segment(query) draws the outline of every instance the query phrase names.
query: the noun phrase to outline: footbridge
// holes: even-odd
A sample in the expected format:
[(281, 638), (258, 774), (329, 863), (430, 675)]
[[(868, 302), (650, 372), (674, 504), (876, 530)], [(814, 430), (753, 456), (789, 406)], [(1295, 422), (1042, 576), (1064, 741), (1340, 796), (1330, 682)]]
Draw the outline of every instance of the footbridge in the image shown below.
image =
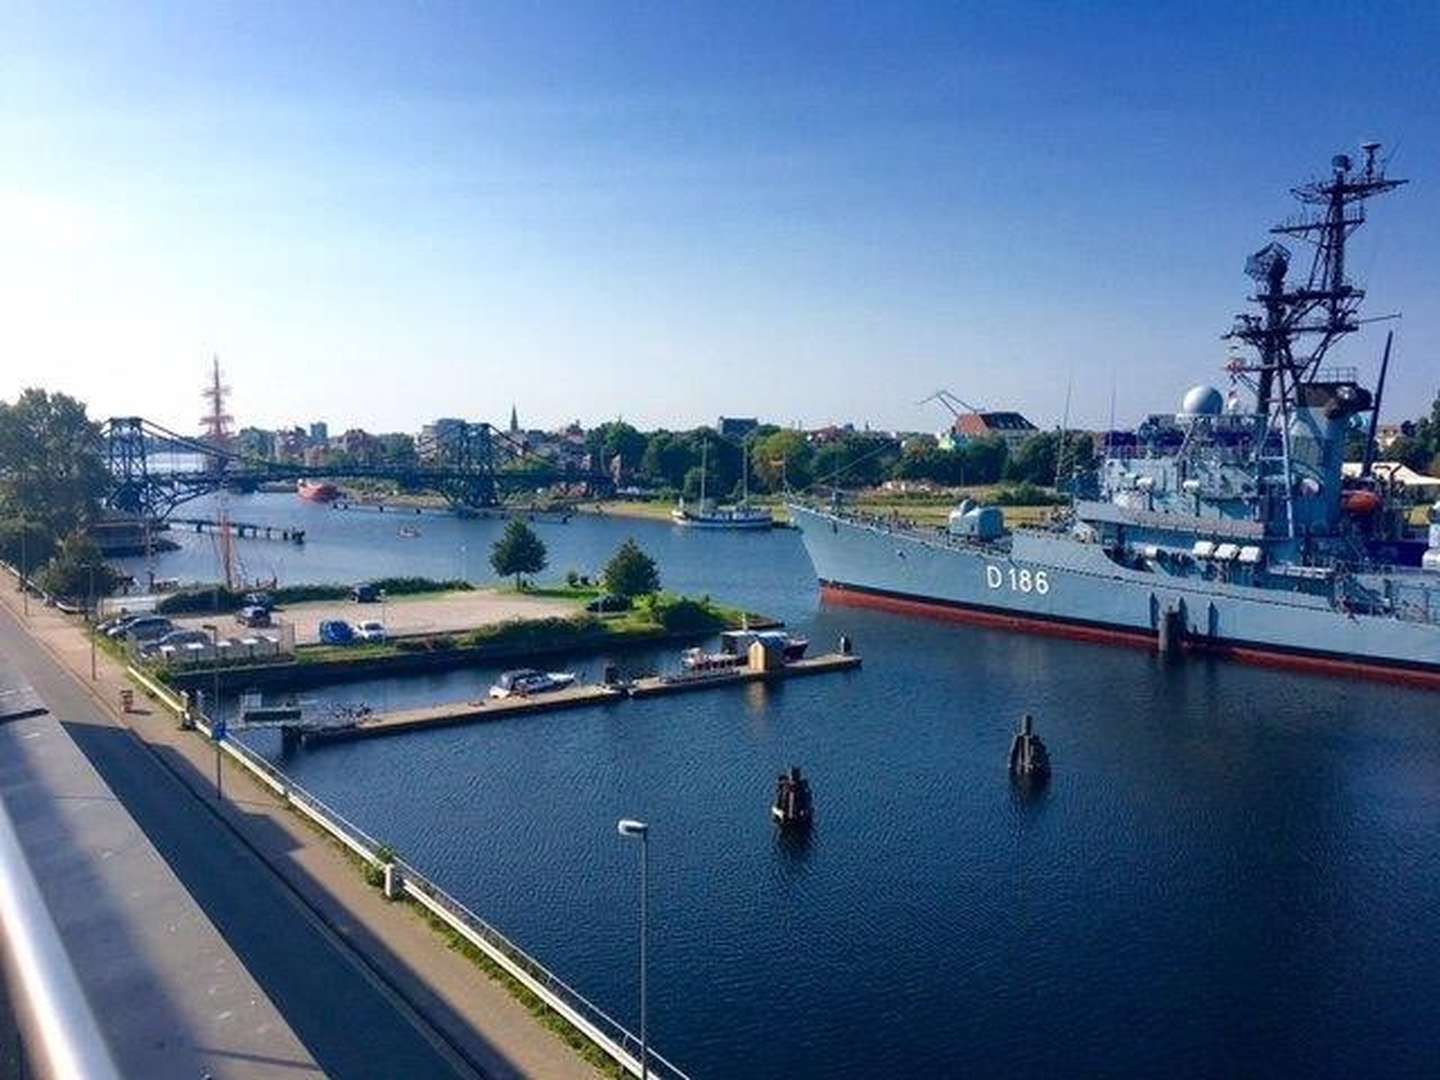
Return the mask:
[(179, 504), (221, 489), (252, 491), (276, 482), (294, 485), (303, 480), (388, 480), (412, 490), (436, 491), (456, 510), (474, 510), (497, 506), (506, 494), (561, 484), (587, 496), (608, 494), (613, 482), (606, 472), (565, 467), (531, 453), (503, 430), (484, 422), (466, 424), (425, 449), (425, 458), (413, 463), (344, 463), (316, 465), (277, 461), (242, 454), (199, 438), (182, 435), (142, 417), (113, 417), (101, 426), (102, 448), (112, 482), (105, 501), (110, 509), (155, 520), (167, 519)]

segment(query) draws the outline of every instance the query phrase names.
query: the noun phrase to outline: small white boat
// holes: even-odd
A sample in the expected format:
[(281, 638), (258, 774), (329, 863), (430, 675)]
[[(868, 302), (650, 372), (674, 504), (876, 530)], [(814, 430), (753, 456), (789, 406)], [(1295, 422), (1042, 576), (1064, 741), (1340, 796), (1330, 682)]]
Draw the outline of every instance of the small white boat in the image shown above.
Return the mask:
[(681, 664), (684, 671), (693, 673), (738, 670), (748, 665), (748, 656), (735, 653), (707, 653), (698, 647), (685, 650), (681, 655)]
[(497, 699), (506, 699), (512, 697), (522, 697), (561, 689), (572, 685), (576, 679), (575, 673), (542, 672), (532, 669), (516, 669), (502, 673), (496, 683), (489, 688), (489, 697)]

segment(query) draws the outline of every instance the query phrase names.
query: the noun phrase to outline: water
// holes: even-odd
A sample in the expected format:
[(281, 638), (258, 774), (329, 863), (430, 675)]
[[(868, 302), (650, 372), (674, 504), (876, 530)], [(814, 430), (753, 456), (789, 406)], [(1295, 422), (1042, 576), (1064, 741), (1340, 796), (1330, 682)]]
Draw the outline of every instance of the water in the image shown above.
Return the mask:
[[(658, 558), (666, 581), (780, 615), (823, 647), (847, 631), (866, 660), (863, 671), (324, 747), (284, 761), (296, 779), (398, 849), (607, 1009), (637, 1026), (635, 967), (638, 851), (615, 835), (616, 818), (635, 815), (652, 823), (651, 1040), (695, 1076), (1061, 1075), (1420, 1075), (1439, 1063), (1440, 727), (1434, 694), (1200, 660), (1166, 667), (1144, 653), (819, 605), (798, 535), (686, 534), (663, 525), (579, 520), (542, 530), (556, 567), (593, 565), (630, 532)], [(348, 580), (392, 571), (440, 573), (464, 541), (475, 573), (498, 523), (423, 519), (424, 536), (396, 552), (393, 521), (321, 511), (334, 545), (316, 528), (304, 553), (284, 552), (287, 573)], [(1030, 710), (1057, 769), (1050, 786), (1027, 798), (1010, 786), (1003, 766), (1014, 719)], [(808, 840), (780, 837), (767, 816), (776, 772), (795, 762), (813, 776), (818, 818)], [(394, 704), (475, 695), (494, 673), (475, 671), (335, 689), (334, 694)], [(165, 575), (196, 558), (183, 551), (160, 561)]]

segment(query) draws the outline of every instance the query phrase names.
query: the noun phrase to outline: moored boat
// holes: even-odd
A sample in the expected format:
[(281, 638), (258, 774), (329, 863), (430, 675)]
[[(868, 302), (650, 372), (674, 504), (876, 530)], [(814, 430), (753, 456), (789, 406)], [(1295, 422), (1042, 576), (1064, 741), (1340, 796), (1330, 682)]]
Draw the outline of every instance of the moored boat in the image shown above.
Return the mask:
[[(1356, 369), (1331, 367), (1330, 348), (1363, 324), (1358, 312), (1364, 293), (1345, 276), (1345, 243), (1364, 218), (1362, 201), (1398, 187), (1369, 143), (1362, 163), (1337, 154), (1329, 176), (1295, 189), (1308, 214), (1271, 231), (1315, 244), (1315, 255), (1304, 257), (1299, 281), (1290, 281), (1291, 251), (1272, 241), (1245, 264), (1261, 313), (1239, 315), (1227, 337), (1254, 350), (1227, 363), (1231, 392), (1198, 385), (1185, 394), (1177, 412), (1151, 416), (1133, 432), (1109, 432), (1095, 475), (1075, 478), (1072, 505), (1047, 527), (1007, 528), (1000, 508), (961, 505), (940, 528), (923, 528), (853, 512), (838, 501), (790, 506), (826, 598), (989, 626), (1156, 647), (1163, 653), (1204, 651), (1265, 664), (1343, 675), (1367, 675), (1440, 688), (1440, 502), (1430, 509), (1428, 539), (1408, 526), (1414, 503), (1382, 482), (1374, 462), (1376, 429), (1390, 353), (1388, 338), (1374, 391), (1359, 383)], [(1344, 458), (1351, 432), (1368, 429), (1365, 460), (1347, 475)]]
[(574, 684), (576, 677), (574, 673), (543, 672), (533, 669), (514, 669), (501, 674), (497, 682), (489, 688), (489, 697), (496, 699), (504, 699), (512, 697), (520, 697), (559, 690)]
[(771, 529), (774, 523), (772, 513), (766, 508), (750, 506), (748, 496), (748, 454), (742, 453), (742, 500), (736, 505), (719, 505), (707, 498), (708, 441), (702, 444), (702, 457), (699, 501), (696, 507), (687, 506), (683, 496), (671, 513), (672, 521), (678, 525), (697, 528), (744, 530)]
[(336, 485), (323, 481), (318, 482), (302, 479), (297, 482), (296, 493), (299, 497), (308, 501), (324, 503), (332, 502), (340, 497), (341, 491)]

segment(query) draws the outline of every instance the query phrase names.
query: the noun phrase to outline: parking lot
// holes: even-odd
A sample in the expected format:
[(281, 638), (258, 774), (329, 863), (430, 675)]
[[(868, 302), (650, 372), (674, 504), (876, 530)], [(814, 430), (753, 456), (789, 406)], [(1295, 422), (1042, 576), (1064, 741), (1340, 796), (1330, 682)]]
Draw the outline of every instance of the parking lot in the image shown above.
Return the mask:
[[(318, 624), (327, 620), (343, 620), (353, 625), (370, 619), (384, 623), (388, 636), (456, 633), (512, 619), (528, 619), (571, 615), (583, 610), (579, 602), (478, 589), (469, 591), (391, 598), (382, 603), (358, 603), (348, 600), (306, 602), (275, 609), (274, 625), (293, 624), (296, 644), (310, 644), (319, 642)], [(247, 636), (256, 633), (226, 616), (221, 624), (222, 635)], [(213, 615), (176, 617), (176, 627), (196, 628), (215, 621)]]

